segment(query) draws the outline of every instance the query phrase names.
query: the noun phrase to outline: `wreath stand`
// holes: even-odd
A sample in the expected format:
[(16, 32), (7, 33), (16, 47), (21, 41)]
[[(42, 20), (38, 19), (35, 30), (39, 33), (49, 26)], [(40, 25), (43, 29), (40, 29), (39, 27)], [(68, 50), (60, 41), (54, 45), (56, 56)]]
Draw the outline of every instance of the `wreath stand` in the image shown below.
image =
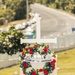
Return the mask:
[[(40, 43), (38, 44), (43, 43), (53, 43), (57, 44), (57, 38), (45, 39), (41, 39), (40, 36), (40, 26), (41, 16), (40, 18), (37, 14), (36, 16), (36, 39), (24, 39), (20, 38), (20, 42), (21, 44), (24, 43)], [(52, 75), (57, 75), (57, 62), (55, 65), (55, 71), (54, 69), (53, 73), (49, 74)], [(22, 72), (22, 68), (20, 68), (20, 75), (24, 75)], [(56, 59), (57, 61), (57, 56)]]

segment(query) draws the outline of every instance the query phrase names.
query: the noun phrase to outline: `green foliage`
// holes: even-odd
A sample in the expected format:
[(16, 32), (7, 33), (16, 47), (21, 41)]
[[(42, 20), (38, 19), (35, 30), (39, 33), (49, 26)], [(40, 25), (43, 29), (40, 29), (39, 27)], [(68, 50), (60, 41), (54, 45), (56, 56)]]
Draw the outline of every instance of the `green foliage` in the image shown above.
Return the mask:
[(73, 13), (74, 15), (75, 13), (75, 0), (35, 0), (35, 2), (38, 2), (47, 6), (50, 7), (63, 10), (69, 12)]
[(75, 15), (75, 5), (72, 10), (72, 14), (73, 12)]
[[(13, 20), (17, 20), (26, 18), (26, 7), (27, 9), (26, 4), (26, 0), (1, 0), (0, 3), (0, 18), (3, 18), (1, 17), (6, 18), (4, 19), (9, 21), (9, 22)], [(34, 0), (28, 0), (29, 4), (33, 3)], [(1, 23), (0, 22), (0, 24), (1, 24)]]
[(4, 23), (5, 19), (6, 18), (2, 17), (0, 19), (0, 24), (2, 25)]
[(13, 10), (9, 9), (1, 9), (0, 12), (0, 24), (2, 24), (6, 21), (4, 20), (8, 20), (9, 22), (13, 20), (14, 20), (15, 12)]
[(26, 0), (12, 0), (14, 1), (10, 0), (6, 0), (5, 3), (6, 7), (14, 10), (16, 14), (15, 17), (16, 21), (17, 19), (21, 19), (25, 18), (26, 12)]
[(1, 32), (0, 35), (0, 53), (5, 53), (6, 52), (11, 55), (14, 54), (19, 51), (20, 52), (25, 45), (26, 44), (20, 44), (20, 38), (25, 38), (25, 37), (21, 31), (19, 30), (15, 30), (15, 27), (13, 26), (11, 27), (10, 27), (9, 31), (5, 32)]

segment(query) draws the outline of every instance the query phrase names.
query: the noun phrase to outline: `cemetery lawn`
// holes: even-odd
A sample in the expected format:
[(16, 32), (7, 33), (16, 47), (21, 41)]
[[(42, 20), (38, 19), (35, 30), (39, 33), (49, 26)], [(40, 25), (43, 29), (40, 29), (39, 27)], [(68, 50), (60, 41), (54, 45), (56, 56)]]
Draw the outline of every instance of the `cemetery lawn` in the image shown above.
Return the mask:
[[(19, 66), (20, 65), (15, 65), (17, 66), (7, 67), (9, 68), (0, 69), (0, 75), (19, 75), (20, 74), (19, 71), (20, 73)], [(18, 72), (18, 74), (15, 73)]]
[(58, 75), (75, 75), (75, 49), (71, 49), (71, 50), (66, 51), (58, 53), (57, 52), (58, 59), (57, 63), (59, 64), (57, 64), (60, 69), (58, 71)]
[[(58, 70), (58, 74), (56, 75), (75, 75), (75, 49), (72, 49), (67, 51), (56, 53), (58, 57), (57, 64), (58, 68), (61, 68)], [(0, 71), (0, 75), (20, 75), (19, 70), (19, 65), (15, 65), (17, 66), (8, 67), (10, 68), (1, 69)], [(14, 74), (17, 70), (18, 74)]]

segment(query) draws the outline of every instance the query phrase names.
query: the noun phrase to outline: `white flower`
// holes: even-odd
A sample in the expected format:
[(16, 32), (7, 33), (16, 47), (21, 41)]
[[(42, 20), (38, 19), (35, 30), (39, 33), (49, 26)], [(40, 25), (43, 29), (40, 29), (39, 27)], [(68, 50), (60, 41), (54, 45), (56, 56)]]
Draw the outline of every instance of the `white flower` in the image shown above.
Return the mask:
[(6, 37), (5, 40), (8, 41), (9, 41), (8, 37)]
[(6, 42), (3, 42), (3, 44), (6, 44)]
[(43, 52), (43, 47), (41, 47), (37, 49), (39, 50), (37, 51), (40, 51), (40, 53)]
[(44, 73), (43, 72), (39, 72), (39, 75), (44, 75)]
[(21, 57), (19, 57), (19, 62), (21, 59)]
[(30, 54), (26, 54), (26, 58), (31, 58), (31, 55)]
[(50, 59), (51, 58), (50, 54), (47, 54), (46, 57), (46, 59)]
[(13, 37), (13, 35), (9, 35), (9, 38)]
[(12, 47), (12, 44), (10, 44), (9, 47)]
[(44, 59), (44, 55), (42, 55), (43, 60)]
[(30, 47), (34, 47), (33, 43), (32, 45), (31, 43)]
[(28, 68), (27, 68), (26, 72), (28, 72), (32, 70), (32, 67)]

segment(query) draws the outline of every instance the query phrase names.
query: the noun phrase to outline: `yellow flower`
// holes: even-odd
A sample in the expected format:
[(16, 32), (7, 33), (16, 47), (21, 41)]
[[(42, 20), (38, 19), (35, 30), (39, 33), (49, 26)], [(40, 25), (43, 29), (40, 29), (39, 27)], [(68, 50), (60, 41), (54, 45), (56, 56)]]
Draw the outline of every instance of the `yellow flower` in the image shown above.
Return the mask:
[(26, 51), (23, 47), (23, 52), (26, 53)]

